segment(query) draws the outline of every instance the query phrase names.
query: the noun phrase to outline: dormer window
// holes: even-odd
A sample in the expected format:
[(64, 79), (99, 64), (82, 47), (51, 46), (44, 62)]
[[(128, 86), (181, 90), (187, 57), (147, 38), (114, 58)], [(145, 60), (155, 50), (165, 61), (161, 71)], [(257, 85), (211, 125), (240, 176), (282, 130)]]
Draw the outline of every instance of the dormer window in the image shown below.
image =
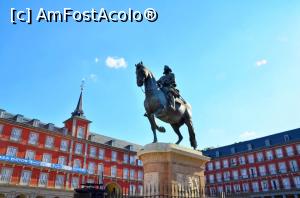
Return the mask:
[(219, 157), (220, 155), (219, 151), (216, 151), (216, 157)]
[(270, 144), (270, 140), (268, 139), (265, 140), (265, 145), (268, 146), (272, 145)]
[(48, 130), (49, 130), (53, 131), (54, 129), (54, 124), (50, 123), (48, 123)]
[(34, 119), (32, 123), (33, 126), (35, 127), (39, 127), (39, 120), (35, 119)]
[(291, 139), (290, 138), (289, 135), (284, 135), (284, 141), (287, 142)]
[(252, 146), (252, 145), (253, 144), (249, 143), (248, 142), (247, 147), (249, 151), (253, 149)]
[(237, 151), (235, 151), (235, 147), (232, 147), (231, 150), (231, 154), (233, 154)]
[(115, 146), (115, 140), (111, 140), (106, 143), (111, 146)]
[(4, 118), (5, 110), (0, 109), (0, 118)]
[(16, 122), (22, 122), (23, 118), (23, 115), (18, 114), (17, 116), (16, 114)]

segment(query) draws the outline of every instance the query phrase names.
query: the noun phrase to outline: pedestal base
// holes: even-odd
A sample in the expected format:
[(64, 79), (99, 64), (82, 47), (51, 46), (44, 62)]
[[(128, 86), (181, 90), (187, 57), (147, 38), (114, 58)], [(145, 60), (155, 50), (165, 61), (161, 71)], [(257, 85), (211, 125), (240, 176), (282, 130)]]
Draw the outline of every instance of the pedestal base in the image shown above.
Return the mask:
[[(204, 192), (205, 184), (204, 175), (205, 163), (211, 159), (203, 155), (202, 156), (202, 152), (179, 146), (175, 144), (161, 143), (155, 143), (146, 145), (138, 153), (138, 157), (142, 160), (144, 168), (144, 187), (146, 190), (150, 186), (153, 188), (163, 189), (165, 188), (172, 188), (168, 190), (173, 195), (178, 194), (180, 190), (184, 188), (191, 190), (196, 190), (200, 192)], [(174, 186), (178, 188), (174, 190)]]

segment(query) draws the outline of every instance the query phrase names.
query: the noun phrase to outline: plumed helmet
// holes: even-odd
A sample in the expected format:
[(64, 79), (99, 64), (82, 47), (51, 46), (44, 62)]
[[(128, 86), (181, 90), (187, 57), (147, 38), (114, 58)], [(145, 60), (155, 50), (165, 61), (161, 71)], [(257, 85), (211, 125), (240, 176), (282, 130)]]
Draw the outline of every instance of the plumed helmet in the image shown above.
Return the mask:
[(171, 69), (169, 66), (165, 65), (164, 68), (164, 73), (162, 74), (167, 74), (173, 71)]

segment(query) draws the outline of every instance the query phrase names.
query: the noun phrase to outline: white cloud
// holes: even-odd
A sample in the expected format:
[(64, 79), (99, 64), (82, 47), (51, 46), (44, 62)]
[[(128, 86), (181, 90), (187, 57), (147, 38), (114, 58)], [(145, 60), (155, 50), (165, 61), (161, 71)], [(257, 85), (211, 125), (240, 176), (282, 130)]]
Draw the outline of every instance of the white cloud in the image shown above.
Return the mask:
[(257, 137), (257, 132), (253, 131), (246, 131), (242, 133), (238, 136), (243, 140), (247, 140), (252, 139), (256, 137)]
[(256, 65), (257, 67), (261, 67), (263, 65), (269, 64), (267, 63), (269, 62), (265, 59), (261, 59), (261, 60), (256, 61)]
[(121, 68), (126, 68), (127, 66), (127, 64), (124, 58), (122, 57), (118, 58), (120, 57), (114, 57), (108, 56), (106, 59), (106, 65), (110, 68), (118, 69)]
[(98, 63), (99, 62), (99, 58), (97, 57), (94, 59), (95, 63)]

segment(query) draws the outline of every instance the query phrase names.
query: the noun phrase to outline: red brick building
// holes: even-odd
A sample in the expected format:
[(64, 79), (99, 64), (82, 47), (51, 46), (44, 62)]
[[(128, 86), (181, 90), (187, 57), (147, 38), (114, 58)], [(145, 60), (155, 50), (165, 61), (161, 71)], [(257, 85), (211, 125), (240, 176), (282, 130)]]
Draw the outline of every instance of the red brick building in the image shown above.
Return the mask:
[(89, 132), (89, 127), (91, 123), (84, 115), (82, 108), (82, 91), (77, 106), (71, 117), (64, 122), (64, 127), (57, 127), (50, 123), (45, 124), (36, 119), (29, 119), (19, 114), (14, 115), (0, 109), (0, 197), (49, 197), (68, 197), (72, 196), (72, 190), (78, 187), (83, 183), (94, 183), (103, 182), (106, 188), (110, 190), (120, 190), (125, 189), (137, 192), (142, 191), (143, 181), (143, 169), (141, 161), (137, 159), (136, 153), (140, 146), (135, 144)]
[(206, 169), (205, 173), (206, 179), (206, 192), (212, 196), (224, 194), (231, 195), (235, 197), (300, 197), (300, 173), (299, 169), (300, 163), (300, 129), (288, 131), (264, 137), (217, 148), (209, 149), (203, 152), (203, 154), (212, 158), (206, 165)]

